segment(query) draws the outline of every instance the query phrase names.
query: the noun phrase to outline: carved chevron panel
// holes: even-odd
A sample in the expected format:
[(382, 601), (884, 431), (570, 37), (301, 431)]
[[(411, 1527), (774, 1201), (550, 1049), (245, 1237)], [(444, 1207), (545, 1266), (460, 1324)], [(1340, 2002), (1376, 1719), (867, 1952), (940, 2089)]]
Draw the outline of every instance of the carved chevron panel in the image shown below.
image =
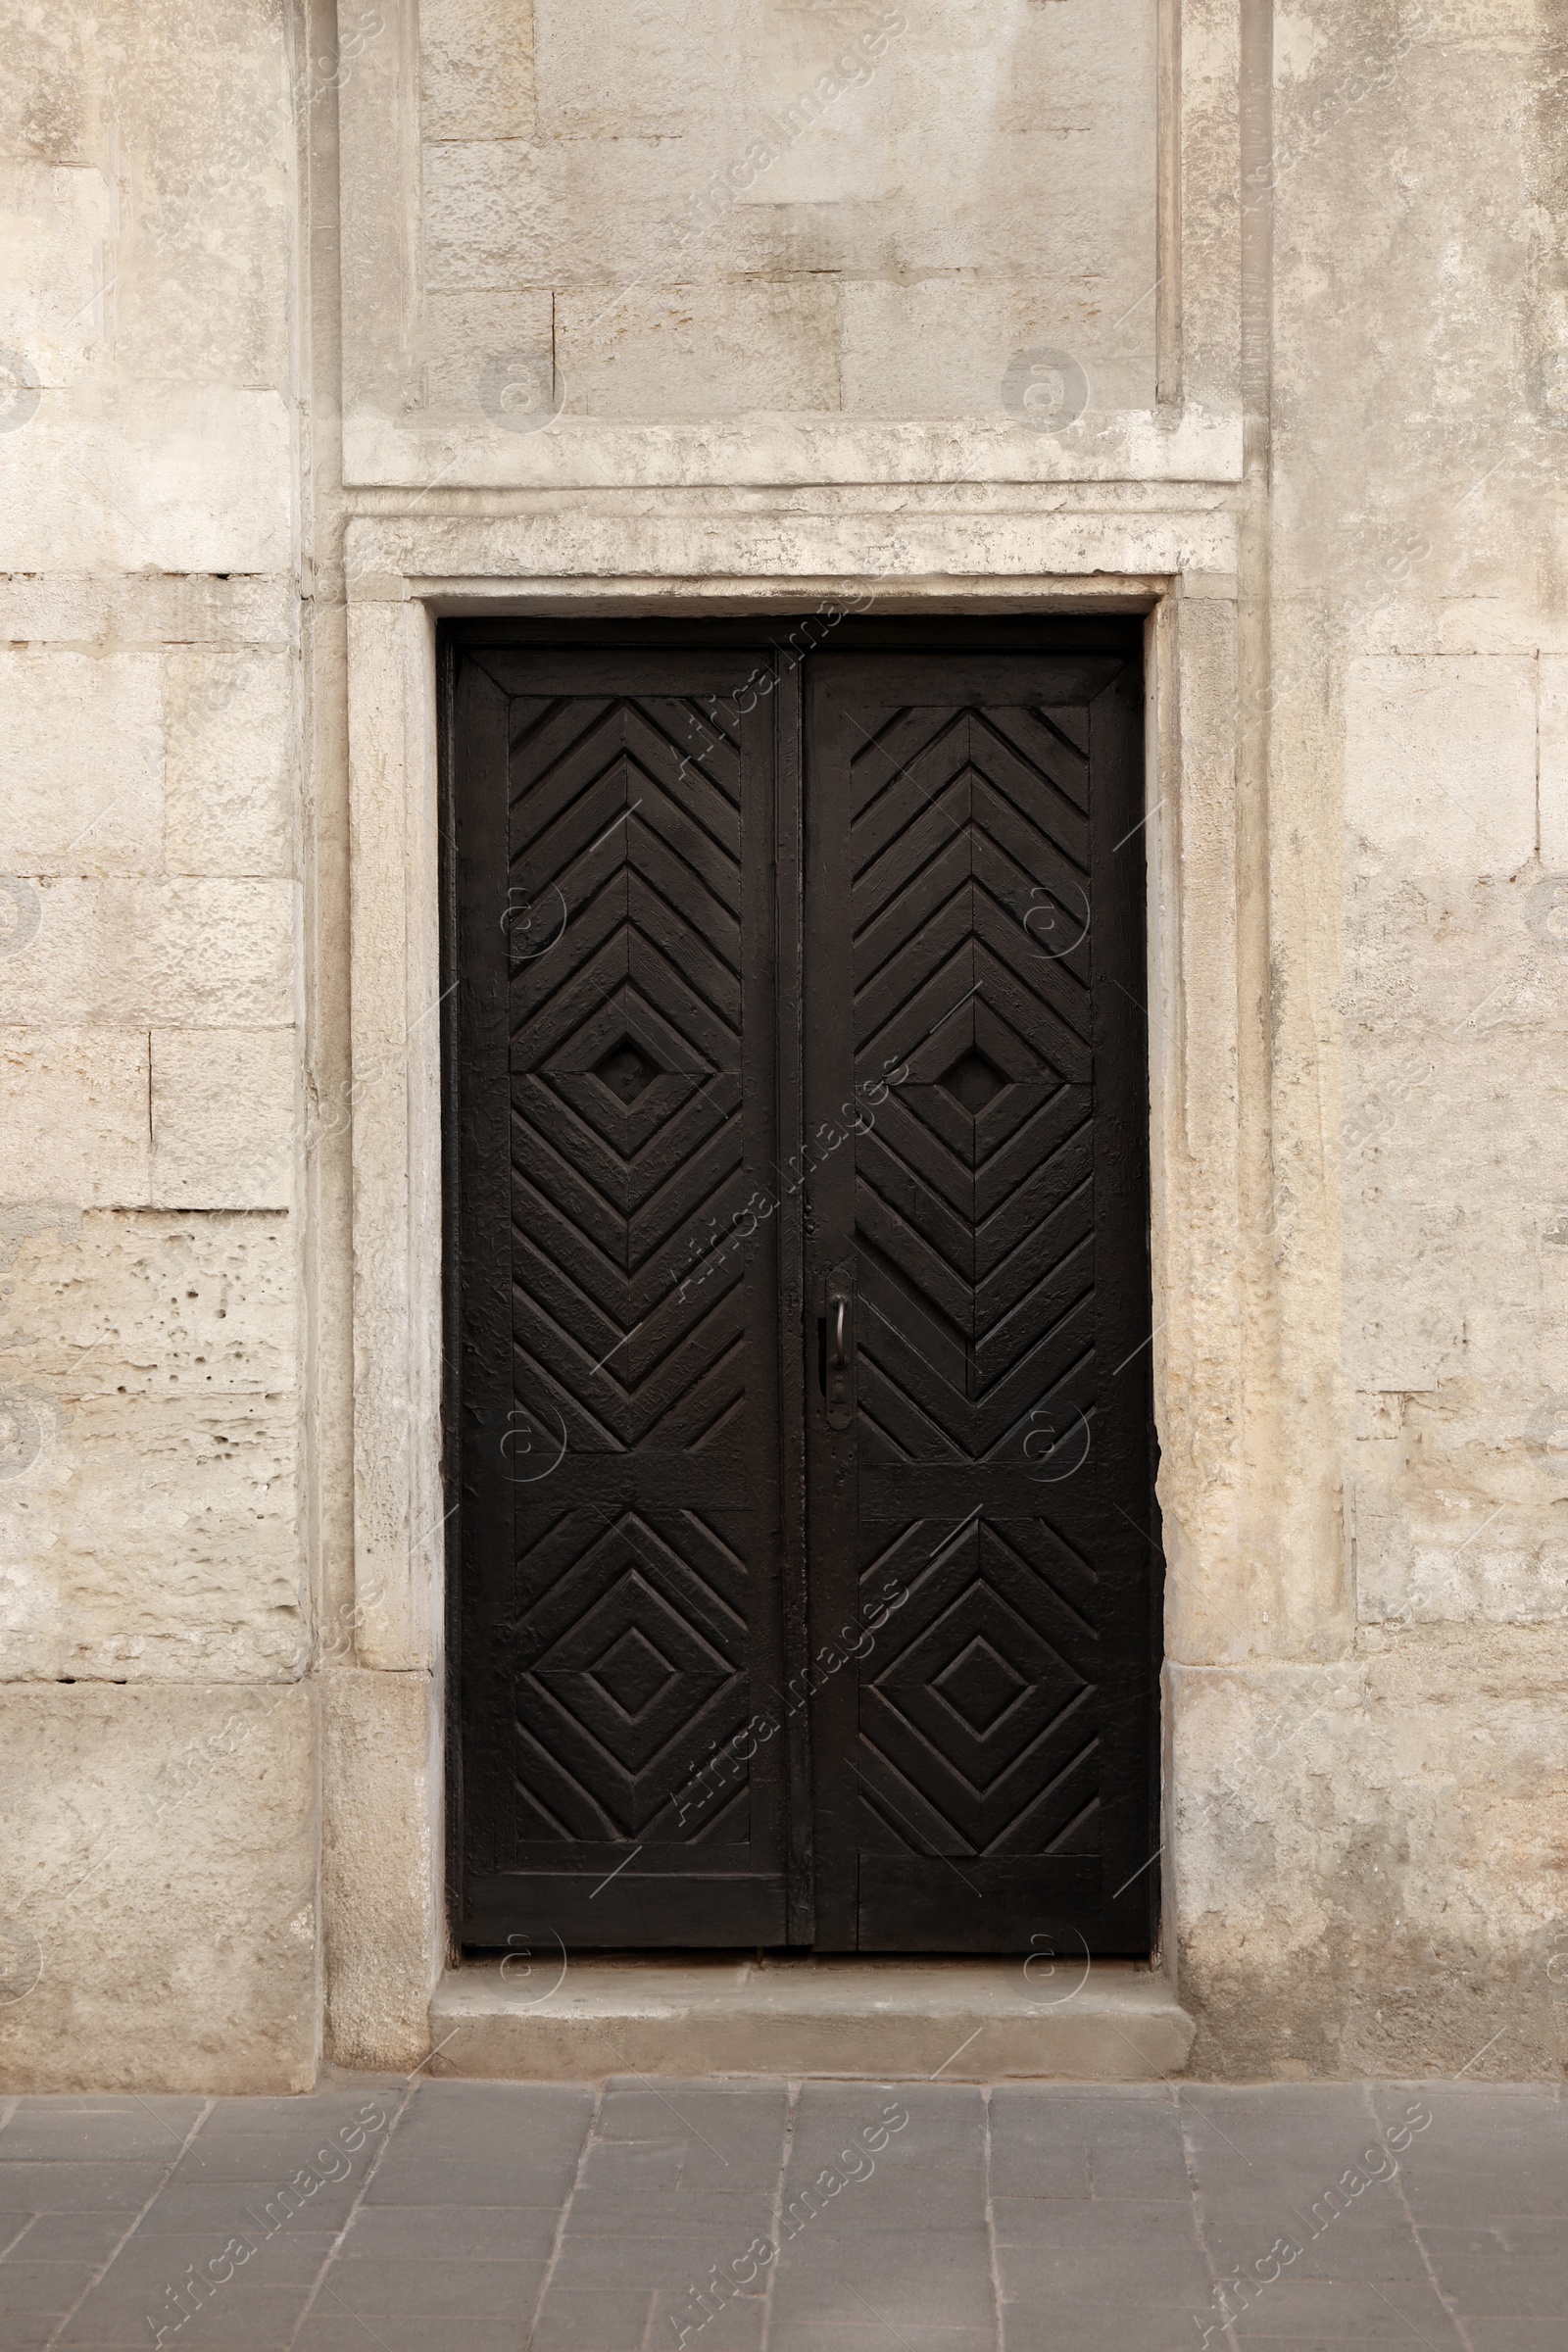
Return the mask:
[(902, 1060), (909, 1070), (857, 1145), (857, 1242), (860, 1306), (859, 1399), (869, 1459), (915, 1460), (1040, 1456), (1043, 1401), (1083, 1391), (1091, 1367), (1093, 1123), (1090, 1092), (1087, 760), (1067, 739), (1029, 710), (930, 710), (897, 711), (851, 759), (856, 1067), (868, 1074)]
[(945, 1529), (926, 1523), (871, 1523), (862, 1533), (862, 1554), (873, 1554), (865, 1578), (880, 1590), (891, 1573), (910, 1597), (891, 1619), (860, 1687), (860, 1783), (869, 1845), (934, 1854), (1037, 1855), (1095, 1851), (1098, 1808), (1097, 1636), (1086, 1611), (1094, 1605), (1094, 1576), (1082, 1559), (1044, 1521), (1010, 1518)]
[[(1099, 1592), (1089, 1557), (1056, 1527), (1081, 1528), (1096, 1394), (1090, 773), (1085, 746), (1041, 710), (986, 704), (883, 708), (852, 730), (847, 760), (854, 1061), (862, 1079), (892, 1066), (906, 1072), (856, 1142), (855, 1205), (859, 1474), (883, 1475), (878, 1510), (897, 1507), (888, 1470), (959, 1473), (954, 1519), (862, 1517), (861, 1573), (879, 1591), (891, 1576), (907, 1594), (860, 1674), (858, 1740), (861, 1853), (995, 1861), (1095, 1856), (1100, 1838)], [(991, 1463), (1006, 1489), (971, 1483)]]
[(512, 871), (515, 902), (529, 908), (529, 946), (565, 916), (559, 940), (515, 960), (512, 990), (514, 1287), (519, 1391), (563, 1415), (573, 1450), (697, 1448), (741, 1409), (744, 1393), (739, 1252), (702, 1283), (683, 1288), (680, 1279), (743, 1200), (739, 761), (735, 745), (705, 716), (702, 760), (690, 756), (689, 708), (674, 701), (572, 698), (514, 705)]
[(744, 1724), (745, 1570), (720, 1534), (698, 1514), (607, 1513), (569, 1508), (535, 1533), (526, 1567), (530, 1596), (518, 1646), (519, 1836), (524, 1838), (697, 1840), (722, 1832), (719, 1809), (692, 1780), (713, 1747)]
[(771, 1528), (747, 1507), (744, 1444), (767, 1386), (754, 1377), (767, 1328), (747, 1330), (747, 1262), (739, 1248), (704, 1256), (745, 1199), (747, 1069), (742, 948), (743, 795), (739, 743), (680, 697), (577, 694), (512, 698), (510, 760), (511, 1248), (514, 1395), (526, 1417), (564, 1430), (566, 1456), (557, 1479), (517, 1494), (512, 1771), (519, 1855), (637, 1840), (641, 1848), (745, 1846), (753, 1827), (747, 1776), (692, 1795), (693, 1775), (747, 1719), (756, 1562), (767, 1559)]

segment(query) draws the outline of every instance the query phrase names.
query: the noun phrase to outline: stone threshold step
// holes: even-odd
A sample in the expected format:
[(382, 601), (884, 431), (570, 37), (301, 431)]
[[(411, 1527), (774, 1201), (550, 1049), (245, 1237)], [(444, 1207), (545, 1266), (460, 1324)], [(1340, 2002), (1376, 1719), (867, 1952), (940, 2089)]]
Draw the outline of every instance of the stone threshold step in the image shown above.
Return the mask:
[(1165, 1977), (1139, 1963), (1044, 1960), (1021, 1961), (887, 1959), (571, 1958), (538, 1945), (531, 1953), (449, 1970), (435, 1991), (428, 2021), (442, 2075), (508, 2080), (592, 2081), (618, 2074), (677, 2077), (755, 2075), (870, 2080), (994, 2081), (1011, 2079), (1139, 2082), (1168, 2078), (1183, 2071), (1196, 2030)]

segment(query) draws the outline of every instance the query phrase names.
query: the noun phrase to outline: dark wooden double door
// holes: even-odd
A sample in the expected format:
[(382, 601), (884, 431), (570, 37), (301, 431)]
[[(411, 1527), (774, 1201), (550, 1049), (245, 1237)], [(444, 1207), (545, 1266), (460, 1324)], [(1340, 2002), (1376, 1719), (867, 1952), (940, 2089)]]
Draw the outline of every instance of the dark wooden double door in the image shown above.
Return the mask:
[(905, 624), (826, 619), (717, 624), (454, 624), (446, 634), (448, 1025), (454, 1859), (461, 1938), (473, 1949), (556, 1936), (569, 1948), (783, 1946), (910, 1952), (1148, 1951), (1154, 1925), (1153, 1740), (1158, 1570), (1152, 1465), (1140, 662), (1137, 629), (1117, 622)]

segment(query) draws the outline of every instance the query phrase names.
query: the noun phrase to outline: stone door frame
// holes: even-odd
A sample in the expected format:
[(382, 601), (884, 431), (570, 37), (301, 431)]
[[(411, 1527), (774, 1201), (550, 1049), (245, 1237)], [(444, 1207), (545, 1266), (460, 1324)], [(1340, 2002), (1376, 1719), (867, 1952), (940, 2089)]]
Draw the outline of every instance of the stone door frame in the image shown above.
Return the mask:
[[(1160, 1443), (1167, 1630), (1216, 1568), (1229, 1513), (1214, 1518), (1214, 1496), (1241, 1487), (1241, 1143), (1238, 1113), (1237, 786), (1239, 747), (1236, 489), (1213, 483), (1178, 499), (1164, 486), (870, 489), (719, 496), (600, 494), (519, 515), (360, 517), (348, 529), (355, 1383), (354, 1666), (329, 1676), (323, 1837), (330, 2049), (348, 2063), (414, 2064), (428, 2051), (427, 2001), (448, 1957), (443, 1810), (445, 1561), (441, 1437), (444, 1318), (436, 621), (449, 613), (707, 614), (865, 605), (884, 612), (1140, 612), (1146, 613), (1148, 944), (1155, 1421)], [(1165, 1854), (1162, 1916), (1173, 1918), (1175, 1891)]]

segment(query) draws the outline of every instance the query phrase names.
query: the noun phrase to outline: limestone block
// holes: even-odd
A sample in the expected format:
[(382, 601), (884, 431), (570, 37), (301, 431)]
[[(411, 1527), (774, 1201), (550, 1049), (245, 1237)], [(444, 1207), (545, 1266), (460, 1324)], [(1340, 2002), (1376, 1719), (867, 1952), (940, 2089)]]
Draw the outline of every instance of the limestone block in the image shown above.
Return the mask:
[(1172, 1669), (1174, 1810), (1169, 1826), (1178, 1902), (1181, 1993), (1200, 2019), (1194, 2072), (1429, 2076), (1470, 2069), (1482, 2077), (1561, 2075), (1545, 1960), (1562, 1910), (1559, 1858), (1568, 1824), (1568, 1737), (1557, 1692), (1568, 1642), (1541, 1628), (1521, 1637), (1464, 1629), (1449, 1636), (1405, 1636), (1355, 1663), (1327, 1669)]
[[(1061, 0), (1049, 13), (1022, 0), (986, 0), (1019, 38), (1044, 41), (1039, 70), (1054, 81), (1051, 121), (1020, 99), (1006, 70), (1007, 38), (985, 43), (958, 10), (940, 11), (948, 38), (929, 25), (890, 35), (800, 11), (773, 11), (725, 29), (710, 45), (693, 6), (682, 23), (656, 0), (607, 18), (553, 0), (540, 14), (541, 139), (432, 141), (424, 152), (424, 232), (427, 284), (435, 292), (613, 282), (665, 283), (760, 271), (794, 275), (851, 264), (874, 276), (939, 270), (1041, 275), (1083, 290), (1102, 343), (1129, 319), (1123, 339), (1139, 357), (1152, 349), (1153, 238), (1152, 9), (1150, 0), (1117, 0), (1138, 34), (1129, 51), (1106, 37), (1102, 11)], [(1089, 85), (1051, 65), (1052, 27), (1093, 13), (1098, 49)], [(883, 41), (862, 81), (846, 80), (829, 69), (841, 50)], [(710, 85), (723, 57), (736, 57), (734, 98), (723, 101)], [(911, 79), (917, 55), (933, 91), (928, 105)]]
[(729, 414), (749, 410), (824, 410), (838, 406), (837, 314), (835, 290), (825, 282), (792, 284), (756, 280), (712, 284), (637, 286), (619, 297), (593, 293), (562, 293), (556, 307), (559, 363), (572, 413), (628, 418)]
[(854, 282), (843, 287), (843, 401), (846, 411), (897, 416), (992, 413), (1002, 406), (1004, 376), (1015, 352), (1061, 349), (1077, 360), (1087, 374), (1091, 412), (1152, 406), (1154, 391), (1152, 338), (1147, 312), (1106, 337), (1102, 289), (1078, 276), (980, 281), (958, 275), (906, 283)]
[(31, 647), (0, 652), (0, 695), (8, 719), (0, 738), (0, 869), (17, 875), (155, 873), (161, 861), (165, 744), (162, 668), (154, 653), (108, 649), (101, 655)]
[(281, 23), (247, 0), (213, 0), (199, 10), (153, 11), (120, 0), (129, 53), (121, 102), (136, 200), (122, 227), (116, 342), (118, 363), (126, 377), (284, 389), (288, 381), (290, 318), (291, 178), (295, 165), (287, 51)]
[(905, 268), (992, 267), (1016, 272), (1039, 261), (1051, 276), (1077, 270), (1114, 279), (1118, 295), (1109, 318), (1146, 293), (1154, 280), (1155, 10), (1149, 0), (1057, 0), (1048, 9), (1024, 0), (979, 0), (979, 5), (863, 10), (849, 18), (769, 9), (757, 29), (756, 106), (736, 115), (728, 153), (715, 141), (712, 161), (723, 171), (760, 132), (774, 154), (736, 195), (740, 205), (876, 203), (884, 207)]
[(473, 424), (482, 417), (481, 393), (486, 368), (493, 361), (530, 354), (549, 354), (555, 346), (554, 296), (546, 289), (512, 293), (482, 292), (428, 297), (425, 307), (424, 397), (430, 411), (464, 416)]
[(62, 571), (43, 576), (0, 576), (0, 641), (58, 641), (109, 649), (112, 641), (147, 645), (288, 646), (294, 638), (299, 602), (291, 579), (277, 574), (227, 579), (213, 576), (95, 574)]
[(434, 1690), (429, 1675), (331, 1669), (322, 1674), (324, 1832), (322, 1869), (328, 2052), (339, 2065), (413, 2068), (428, 2053), (427, 2008), (444, 1957), (435, 1898), (440, 1841), (441, 1762)]
[(1358, 1389), (1426, 1391), (1469, 1363), (1473, 1376), (1496, 1381), (1517, 1364), (1517, 1332), (1506, 1337), (1502, 1356), (1476, 1355), (1468, 1318), (1501, 1302), (1533, 1307), (1538, 1295), (1536, 1236), (1543, 1208), (1568, 1181), (1568, 1163), (1555, 1090), (1536, 1077), (1527, 1038), (1473, 1027), (1458, 1035), (1357, 1041), (1353, 1058), (1356, 1093), (1348, 1088), (1342, 1174), (1345, 1231), (1344, 1303), (1347, 1373)]
[[(1365, 1443), (1351, 1446), (1352, 1464), (1347, 1479), (1347, 1516), (1352, 1558), (1357, 1616), (1361, 1623), (1377, 1623), (1403, 1617), (1409, 1603), (1411, 1547), (1408, 1515), (1396, 1491), (1401, 1465), (1377, 1464), (1374, 1457), (1386, 1447)], [(1375, 1400), (1397, 1411), (1400, 1398), (1382, 1395)]]
[[(670, 216), (670, 232), (680, 251), (679, 269), (692, 278), (721, 273), (779, 278), (829, 275), (842, 279), (841, 295), (900, 279), (898, 208), (895, 203), (856, 198), (830, 204), (784, 200), (749, 203), (737, 195), (733, 208), (715, 213), (711, 203), (677, 208)], [(759, 182), (759, 193), (774, 196)], [(670, 274), (667, 262), (660, 273)]]
[(440, 1122), (418, 1109), (439, 1100), (438, 853), (435, 802), (425, 787), (436, 749), (428, 616), (407, 605), (350, 609), (349, 645), (355, 682), (350, 742), (352, 842), (354, 1232), (354, 1539), (356, 1598), (370, 1603), (357, 1630), (357, 1653), (377, 1668), (427, 1670), (440, 1655), (440, 1559), (447, 1506), (441, 1493)]
[[(625, 280), (665, 281), (680, 251), (678, 215), (683, 202), (706, 182), (703, 158), (686, 154), (686, 142), (629, 137), (554, 143), (473, 141), (433, 145), (425, 150), (423, 183), (424, 255), (429, 292), (614, 285)], [(705, 271), (716, 273), (727, 262), (721, 236), (696, 246)]]
[[(1492, 289), (1529, 274), (1542, 184), (1530, 142), (1513, 127), (1544, 105), (1544, 53), (1494, 8), (1445, 3), (1426, 16), (1300, 9), (1315, 50), (1310, 73), (1278, 79), (1274, 149), (1276, 249), (1284, 260), (1274, 379), (1293, 451), (1287, 466), (1301, 531), (1293, 537), (1289, 568), (1347, 608), (1352, 634), (1414, 562), (1431, 594), (1501, 601), (1530, 596), (1557, 529), (1548, 483), (1559, 466), (1554, 434), (1540, 430), (1537, 321), (1521, 322), (1518, 339), (1495, 332)], [(1463, 204), (1482, 156), (1489, 193), (1457, 246), (1443, 225), (1446, 206)], [(1348, 192), (1377, 178), (1378, 200), (1358, 206)], [(1326, 235), (1336, 242), (1334, 266), (1323, 267)]]
[(42, 911), (37, 933), (25, 951), (0, 961), (0, 1013), (14, 1021), (189, 1025), (224, 1028), (287, 1027), (295, 1018), (295, 970), (298, 895), (295, 884), (279, 879), (216, 877), (157, 880), (45, 881), (38, 886)]
[(1568, 1200), (1554, 1203), (1552, 1213), (1542, 1221), (1538, 1245), (1540, 1328), (1538, 1338), (1541, 1379), (1552, 1393), (1568, 1397)]
[(6, 0), (0, 7), (0, 30), (10, 65), (0, 95), (0, 154), (30, 155), (55, 164), (83, 164), (90, 161), (91, 97), (83, 55), (84, 21), (70, 10), (37, 11), (25, 0)]
[(1371, 656), (1353, 661), (1347, 689), (1346, 821), (1360, 875), (1510, 874), (1531, 859), (1536, 843), (1536, 664), (1528, 655), (1510, 656)]
[(110, 186), (100, 172), (42, 163), (0, 163), (0, 242), (8, 257), (5, 284), (0, 289), (0, 346), (25, 353), (44, 385), (57, 386), (107, 373), (101, 285), (114, 272), (101, 267), (112, 222)]
[(1568, 1543), (1534, 1544), (1507, 1542), (1509, 1513), (1483, 1507), (1478, 1501), (1468, 1515), (1476, 1522), (1460, 1543), (1441, 1546), (1417, 1542), (1412, 1548), (1406, 1609), (1410, 1623), (1542, 1624), (1568, 1619)]
[(49, 1440), (17, 1474), (0, 1480), (0, 1677), (9, 1680), (79, 1679), (237, 1681), (296, 1673), (305, 1657), (303, 1567), (298, 1526), (298, 1410), (289, 1396), (171, 1396), (123, 1395), (89, 1396), (60, 1408)]
[(1548, 1422), (1560, 1398), (1531, 1411), (1511, 1410), (1491, 1384), (1452, 1384), (1439, 1396), (1418, 1394), (1383, 1399), (1398, 1414), (1403, 1442), (1391, 1461), (1375, 1461), (1387, 1446), (1353, 1446), (1351, 1524), (1358, 1614), (1362, 1624), (1528, 1626), (1557, 1623), (1568, 1617), (1568, 1546), (1561, 1538), (1560, 1503), (1568, 1493), (1568, 1468), (1549, 1449), (1560, 1432)]
[(285, 1215), (210, 1216), (164, 1211), (75, 1210), (45, 1200), (0, 1209), (0, 1361), (7, 1385), (36, 1388), (64, 1399), (292, 1394), (298, 1375), (298, 1271), (294, 1231)]
[[(1527, 1035), (1568, 1032), (1568, 875), (1559, 883), (1531, 865), (1515, 875), (1473, 878), (1443, 874), (1365, 880), (1354, 890), (1344, 910), (1344, 979), (1338, 1002), (1350, 1027), (1351, 1052), (1358, 1052), (1361, 1030), (1407, 1042), (1411, 1052), (1441, 1063), (1449, 1046), (1484, 1037), (1505, 1052), (1519, 1052)], [(1347, 1089), (1347, 1111), (1354, 1109), (1357, 1080)]]
[(1547, 873), (1568, 873), (1568, 654), (1543, 654), (1540, 661), (1540, 709), (1539, 721), (1540, 858)]
[(310, 2088), (317, 2065), (316, 1727), (314, 1695), (308, 1688), (27, 1687), (0, 1688), (0, 1793), (9, 1869), (5, 1902), (14, 1929), (34, 1940), (39, 1974), (27, 1994), (0, 2007), (0, 2077), (11, 2090), (177, 2090), (282, 2093)]
[(293, 1204), (295, 1164), (300, 1142), (298, 1038), (294, 1031), (159, 1030), (152, 1034), (152, 1195), (156, 1205), (206, 1208), (288, 1208)]
[(294, 872), (294, 714), (291, 664), (286, 654), (250, 649), (228, 652), (203, 646), (172, 646), (168, 657), (164, 866), (172, 875), (281, 876)]
[[(534, 0), (421, 0), (419, 15), (420, 60), (420, 122), (425, 137), (434, 140), (528, 138), (534, 131)], [(597, 14), (589, 20), (602, 34), (606, 20)]]
[(293, 447), (290, 404), (281, 390), (122, 378), (109, 406), (97, 388), (43, 392), (37, 410), (0, 466), (0, 567), (19, 570), (87, 570), (100, 566), (178, 572), (287, 572), (293, 559)]
[(148, 1040), (144, 1033), (61, 1027), (44, 1034), (25, 1028), (0, 1029), (0, 1202), (63, 1200), (78, 1207), (145, 1205), (149, 1198)]
[(588, 8), (569, 0), (533, 0), (539, 135), (544, 138), (601, 139), (627, 136), (673, 138), (702, 133), (723, 118), (725, 11), (712, 0), (686, 0), (685, 8), (666, 6), (666, 0), (629, 0), (611, 8)]
[[(502, 518), (446, 517), (430, 520), (362, 516), (348, 526), (346, 571), (357, 615), (403, 604), (403, 575), (502, 580), (523, 576), (566, 580), (587, 609), (607, 578), (722, 582), (724, 596), (762, 608), (784, 582), (784, 593), (809, 609), (832, 602), (846, 580), (870, 581), (881, 598), (919, 599), (934, 576), (971, 579), (982, 555), (986, 572), (1010, 581), (1112, 572), (1140, 576), (1194, 569), (1227, 581), (1237, 560), (1234, 524), (1227, 514), (1190, 516), (1141, 511), (1086, 514), (1069, 505), (1044, 513), (990, 487), (953, 511), (932, 505), (926, 492), (902, 486), (858, 511), (789, 492), (764, 512), (714, 513), (698, 506), (648, 501), (650, 512), (593, 511), (576, 502)], [(1230, 660), (1234, 641), (1234, 612), (1221, 597), (1170, 601), (1188, 634), (1211, 639), (1203, 657)], [(1211, 726), (1216, 801), (1224, 757), (1234, 757), (1235, 708), (1226, 693), (1199, 693), (1193, 698)], [(814, 444), (810, 436), (779, 433), (775, 449)], [(865, 450), (886, 428), (866, 428)], [(401, 740), (383, 717), (384, 742)], [(1205, 954), (1219, 951), (1206, 935), (1198, 944)], [(1194, 619), (1203, 610), (1215, 615), (1211, 625)]]

